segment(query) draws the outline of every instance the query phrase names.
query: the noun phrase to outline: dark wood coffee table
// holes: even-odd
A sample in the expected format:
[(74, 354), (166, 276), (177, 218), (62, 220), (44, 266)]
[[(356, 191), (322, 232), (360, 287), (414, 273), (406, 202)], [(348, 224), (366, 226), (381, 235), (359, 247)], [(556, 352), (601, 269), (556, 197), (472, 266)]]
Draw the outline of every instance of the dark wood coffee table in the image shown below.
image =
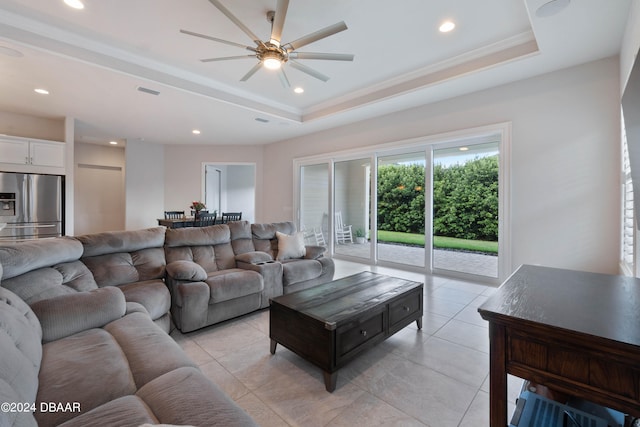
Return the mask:
[(389, 337), (415, 320), (419, 329), (422, 329), (423, 301), (423, 284), (402, 279), (369, 272), (364, 272), (311, 288), (271, 299), (270, 322), (271, 353), (275, 354), (277, 344), (279, 343), (323, 370), (326, 390), (330, 392), (335, 390), (338, 369), (362, 352)]

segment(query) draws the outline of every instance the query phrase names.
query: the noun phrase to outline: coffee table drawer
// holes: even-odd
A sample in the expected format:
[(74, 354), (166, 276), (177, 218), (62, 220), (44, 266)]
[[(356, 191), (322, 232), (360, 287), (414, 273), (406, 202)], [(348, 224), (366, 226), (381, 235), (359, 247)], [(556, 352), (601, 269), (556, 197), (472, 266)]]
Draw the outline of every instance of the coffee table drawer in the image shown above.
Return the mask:
[(349, 356), (357, 351), (363, 345), (378, 337), (384, 337), (385, 331), (385, 312), (380, 312), (364, 320), (351, 322), (342, 328), (337, 330), (336, 341), (336, 360), (339, 365), (341, 359)]
[(389, 322), (390, 328), (397, 324), (421, 311), (421, 307), (422, 297), (420, 292), (413, 292), (408, 295), (396, 301), (389, 304)]

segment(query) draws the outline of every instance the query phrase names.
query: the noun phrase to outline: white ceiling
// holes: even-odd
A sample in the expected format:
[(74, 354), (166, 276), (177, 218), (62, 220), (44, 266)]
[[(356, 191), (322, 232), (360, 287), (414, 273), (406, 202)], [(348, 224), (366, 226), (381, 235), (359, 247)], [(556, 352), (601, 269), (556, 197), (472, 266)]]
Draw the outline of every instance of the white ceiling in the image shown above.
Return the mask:
[[(84, 0), (85, 10), (72, 10), (60, 0), (0, 0), (0, 110), (50, 118), (75, 117), (77, 141), (100, 143), (115, 139), (174, 144), (266, 144), (436, 101), (617, 54), (619, 51), (631, 0), (574, 0), (555, 16), (539, 18), (535, 12), (546, 0), (404, 0), (397, 2), (378, 0), (291, 0), (283, 29), (283, 43), (344, 20), (349, 29), (299, 49), (306, 52), (354, 53), (354, 62), (309, 60), (299, 61), (330, 77), (327, 83), (284, 65), (292, 87), (286, 90), (274, 73), (262, 68), (246, 82), (239, 81), (258, 60), (250, 59), (203, 63), (199, 59), (250, 54), (243, 49), (179, 33), (184, 29), (252, 46), (253, 42), (208, 0)], [(220, 0), (236, 17), (266, 42), (271, 30), (265, 12), (275, 9), (276, 0)], [(451, 33), (441, 34), (437, 28), (444, 19), (451, 19), (458, 25)], [(155, 96), (136, 91), (140, 86), (161, 92)], [(35, 87), (45, 88), (51, 92), (46, 97), (32, 92)], [(20, 57), (3, 54), (6, 47), (23, 53)], [(306, 91), (299, 96), (291, 89), (301, 85)], [(190, 130), (198, 128), (202, 134), (194, 136)]]

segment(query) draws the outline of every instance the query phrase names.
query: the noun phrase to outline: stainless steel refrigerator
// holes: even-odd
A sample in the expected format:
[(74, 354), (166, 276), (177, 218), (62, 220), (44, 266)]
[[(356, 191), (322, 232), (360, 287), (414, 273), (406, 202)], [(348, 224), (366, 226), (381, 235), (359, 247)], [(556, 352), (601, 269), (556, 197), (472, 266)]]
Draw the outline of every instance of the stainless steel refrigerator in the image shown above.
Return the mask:
[(55, 175), (31, 174), (0, 172), (0, 241), (13, 241), (60, 236), (64, 234), (64, 202), (63, 177)]

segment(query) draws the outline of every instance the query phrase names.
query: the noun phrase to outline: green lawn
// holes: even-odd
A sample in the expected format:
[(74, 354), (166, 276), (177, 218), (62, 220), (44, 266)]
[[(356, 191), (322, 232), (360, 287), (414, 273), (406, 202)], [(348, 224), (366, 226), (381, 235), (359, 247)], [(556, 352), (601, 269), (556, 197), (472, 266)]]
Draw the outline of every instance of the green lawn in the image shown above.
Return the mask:
[[(434, 248), (465, 250), (498, 254), (498, 242), (488, 241), (470, 240), (439, 236), (434, 236)], [(425, 242), (424, 235), (399, 232), (384, 231), (378, 230), (378, 240), (382, 242), (396, 243), (414, 245), (424, 246)]]

